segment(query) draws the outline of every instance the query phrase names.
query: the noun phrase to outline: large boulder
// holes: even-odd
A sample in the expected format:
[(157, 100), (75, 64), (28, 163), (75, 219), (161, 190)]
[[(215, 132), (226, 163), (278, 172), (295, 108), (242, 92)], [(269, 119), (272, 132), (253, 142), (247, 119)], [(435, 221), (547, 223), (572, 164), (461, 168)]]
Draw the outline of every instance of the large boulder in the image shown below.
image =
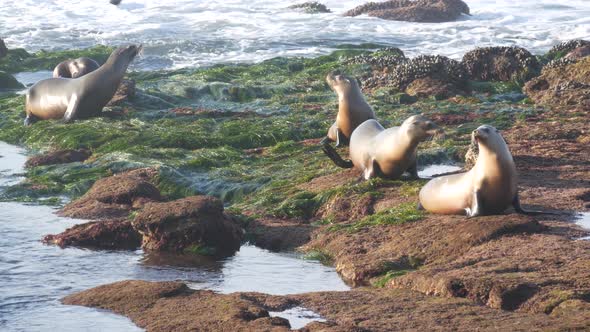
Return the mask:
[(586, 57), (577, 62), (560, 67), (547, 67), (543, 69), (541, 76), (535, 78), (526, 83), (523, 90), (535, 103), (556, 106), (577, 106), (585, 110), (590, 110), (590, 57)]
[(538, 76), (541, 70), (541, 66), (535, 57), (530, 52), (523, 48), (517, 47), (481, 47), (466, 53), (463, 58), (462, 62), (472, 80), (485, 81), (526, 81), (536, 76)]
[(76, 162), (83, 162), (91, 156), (91, 152), (86, 149), (80, 149), (76, 150), (61, 150), (50, 152), (32, 157), (28, 159), (26, 163), (26, 167), (33, 167), (51, 165), (58, 164), (62, 164)]
[(590, 41), (584, 40), (572, 40), (560, 43), (552, 47), (544, 56), (548, 60), (552, 61), (553, 60), (557, 60), (564, 57), (571, 52), (577, 48), (590, 45)]
[(466, 3), (460, 0), (419, 0), (415, 1), (405, 0), (392, 0), (383, 2), (371, 2), (357, 7), (344, 13), (345, 16), (355, 16), (363, 14), (389, 20), (432, 23), (455, 21), (463, 14), (469, 14), (469, 8)]
[(20, 89), (25, 87), (19, 82), (10, 74), (7, 73), (3, 71), (0, 71), (0, 89)]
[(90, 219), (103, 219), (123, 218), (128, 216), (130, 212), (143, 206), (146, 202), (159, 201), (162, 199), (158, 189), (152, 183), (157, 174), (156, 170), (147, 168), (135, 170), (122, 173), (96, 181), (89, 191), (79, 199), (68, 204), (60, 211), (60, 214), (68, 217)]
[(219, 199), (208, 196), (194, 196), (169, 202), (156, 203), (148, 203), (134, 218), (133, 225), (143, 236), (143, 242), (142, 247), (146, 250), (195, 253), (232, 254), (239, 249), (243, 235), (242, 229), (228, 216), (224, 212), (223, 204)]
[(99, 221), (76, 225), (57, 235), (48, 235), (44, 237), (43, 242), (50, 244), (55, 244), (63, 248), (72, 246), (96, 249), (137, 249), (141, 244), (141, 236), (132, 226), (130, 221), (126, 219), (111, 220)]
[(312, 1), (310, 2), (306, 2), (289, 6), (288, 8), (310, 14), (325, 13), (330, 13), (331, 11), (325, 5), (318, 2)]

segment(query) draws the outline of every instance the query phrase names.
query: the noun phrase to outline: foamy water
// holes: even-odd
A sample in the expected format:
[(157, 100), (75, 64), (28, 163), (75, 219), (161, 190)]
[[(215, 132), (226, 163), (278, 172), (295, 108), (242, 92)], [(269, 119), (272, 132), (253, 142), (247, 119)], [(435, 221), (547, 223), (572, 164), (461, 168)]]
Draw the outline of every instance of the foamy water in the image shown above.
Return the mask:
[(399, 47), (411, 56), (422, 54), (440, 54), (458, 58), (475, 46), (498, 45), (520, 45), (536, 53), (543, 53), (557, 42), (577, 38), (590, 38), (590, 0), (557, 1), (541, 0), (467, 0), (473, 16), (464, 16), (457, 22), (430, 24), (388, 21), (365, 16), (355, 17), (342, 17), (341, 13), (367, 1), (321, 1), (334, 12), (327, 14), (306, 14), (284, 9), (288, 6), (303, 1), (249, 0), (208, 1), (194, 0), (123, 0), (120, 6), (111, 5), (107, 0), (1, 0), (0, 5), (0, 36), (5, 39), (9, 47), (22, 47), (30, 51), (85, 48), (98, 44), (115, 45), (141, 42), (145, 47), (145, 56), (133, 65), (138, 70), (202, 66), (230, 62), (255, 62), (278, 56), (311, 56), (328, 53), (341, 44), (377, 43)]

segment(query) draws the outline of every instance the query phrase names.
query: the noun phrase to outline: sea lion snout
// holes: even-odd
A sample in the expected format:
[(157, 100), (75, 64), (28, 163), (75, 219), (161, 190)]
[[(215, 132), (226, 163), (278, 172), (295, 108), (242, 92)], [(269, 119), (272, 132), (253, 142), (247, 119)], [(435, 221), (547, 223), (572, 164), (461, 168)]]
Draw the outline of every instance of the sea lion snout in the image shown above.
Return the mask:
[(488, 138), (490, 134), (495, 133), (499, 133), (497, 129), (491, 126), (487, 125), (483, 125), (475, 129), (472, 133), (472, 138), (477, 142), (484, 141)]

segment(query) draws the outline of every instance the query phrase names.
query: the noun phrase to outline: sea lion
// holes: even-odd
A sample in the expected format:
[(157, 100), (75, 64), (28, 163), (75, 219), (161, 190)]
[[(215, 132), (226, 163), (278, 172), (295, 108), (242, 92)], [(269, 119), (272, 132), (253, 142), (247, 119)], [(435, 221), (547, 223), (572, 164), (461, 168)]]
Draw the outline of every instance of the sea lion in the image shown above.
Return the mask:
[(120, 47), (114, 51), (100, 68), (88, 74), (78, 78), (52, 78), (40, 81), (31, 87), (26, 94), (26, 104), (25, 108), (26, 114), (25, 125), (30, 125), (37, 119), (63, 119), (65, 123), (78, 118), (87, 118), (98, 115), (104, 106), (109, 102), (115, 93), (130, 63), (141, 50), (141, 46), (130, 45), (125, 47)]
[(339, 108), (335, 123), (330, 128), (327, 134), (328, 139), (336, 142), (337, 147), (343, 144), (348, 144), (351, 135), (355, 128), (368, 119), (374, 119), (375, 115), (372, 108), (365, 100), (356, 80), (356, 79), (335, 72), (327, 75), (326, 81), (333, 91), (337, 93), (339, 100)]
[(468, 172), (434, 178), (425, 185), (419, 193), (420, 207), (430, 212), (440, 214), (465, 214), (469, 217), (484, 215), (500, 214), (512, 205), (518, 213), (527, 214), (538, 214), (550, 212), (530, 211), (524, 210), (520, 205), (517, 189), (517, 173), (514, 161), (506, 143), (497, 129), (488, 125), (482, 125), (472, 132), (472, 137), (478, 144), (479, 154), (474, 167)]
[(414, 178), (418, 178), (416, 158), (418, 144), (430, 137), (444, 134), (443, 130), (433, 122), (420, 115), (410, 117), (403, 122), (401, 126), (385, 129), (378, 121), (371, 119), (364, 122), (352, 133), (350, 141), (350, 153), (351, 161), (355, 168), (361, 170), (364, 178), (369, 179), (377, 176), (392, 179), (398, 179), (406, 170)]
[(332, 90), (337, 93), (339, 100), (339, 108), (335, 123), (329, 129), (326, 137), (321, 142), (323, 150), (329, 158), (341, 167), (347, 167), (347, 164), (339, 164), (342, 160), (334, 149), (330, 146), (329, 142), (332, 141), (336, 142), (336, 147), (343, 145), (348, 145), (352, 133), (358, 125), (369, 119), (374, 119), (375, 115), (372, 108), (365, 100), (356, 80), (352, 78), (337, 72), (332, 72), (326, 76), (326, 81)]
[(54, 78), (62, 77), (65, 78), (77, 78), (85, 75), (99, 68), (100, 66), (95, 60), (85, 57), (80, 58), (67, 60), (60, 63), (54, 68), (53, 75)]

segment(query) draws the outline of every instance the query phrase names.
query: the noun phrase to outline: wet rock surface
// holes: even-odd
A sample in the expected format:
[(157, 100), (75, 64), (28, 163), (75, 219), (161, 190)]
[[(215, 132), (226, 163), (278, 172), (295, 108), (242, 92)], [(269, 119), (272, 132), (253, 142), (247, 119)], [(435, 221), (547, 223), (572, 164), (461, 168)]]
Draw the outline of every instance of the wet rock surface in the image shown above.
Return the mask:
[(364, 14), (389, 20), (417, 22), (429, 23), (433, 23), (455, 21), (463, 14), (469, 14), (469, 8), (466, 3), (460, 0), (419, 0), (415, 1), (405, 0), (390, 0), (382, 2), (370, 2), (364, 5), (359, 6), (344, 13), (344, 16), (356, 16)]
[(472, 80), (487, 81), (526, 81), (538, 75), (541, 70), (541, 66), (535, 57), (531, 53), (524, 49), (519, 47), (484, 47), (473, 50), (467, 53), (463, 56), (462, 63), (464, 65)]
[(154, 201), (160, 201), (162, 198), (159, 191), (152, 182), (157, 174), (157, 171), (153, 169), (140, 169), (126, 172), (98, 180), (86, 194), (79, 199), (67, 204), (60, 212), (61, 215), (74, 218), (93, 219), (102, 219), (123, 218), (128, 216), (131, 211), (142, 206), (147, 202)]
[(133, 221), (133, 225), (143, 236), (142, 249), (147, 250), (178, 252), (187, 252), (205, 250), (212, 248), (214, 254), (232, 254), (239, 249), (242, 237), (242, 229), (228, 216), (223, 213), (223, 204), (219, 199), (207, 196), (195, 196), (173, 201), (148, 203), (138, 212)]
[(75, 162), (82, 162), (88, 159), (92, 155), (91, 151), (84, 149), (79, 149), (77, 150), (60, 150), (46, 153), (39, 155), (34, 156), (28, 159), (25, 166), (28, 167), (46, 166), (49, 165), (70, 163)]
[(8, 50), (3, 39), (0, 38), (0, 58), (1, 58), (5, 57), (8, 53)]
[(288, 251), (293, 250), (307, 243), (310, 239), (314, 227), (307, 222), (291, 220), (286, 220), (267, 218), (260, 218), (249, 222), (245, 230), (247, 234), (247, 238), (252, 244), (265, 249), (273, 251)]
[[(406, 290), (375, 290), (365, 289), (342, 292), (325, 292), (286, 296), (272, 296), (256, 293), (217, 294), (211, 291), (190, 290), (184, 283), (172, 282), (121, 281), (117, 283), (101, 286), (63, 298), (63, 303), (110, 310), (128, 317), (139, 326), (149, 331), (216, 331), (220, 330), (243, 331), (288, 331), (291, 327), (286, 319), (269, 317), (269, 310), (280, 311), (297, 306), (309, 308), (327, 319), (325, 323), (310, 323), (302, 331), (404, 331), (416, 329), (421, 330), (472, 330), (475, 325), (482, 331), (513, 330), (578, 329), (584, 327), (588, 320), (580, 317), (570, 320), (571, 315), (555, 318), (542, 314), (520, 313), (496, 310), (480, 306), (464, 299), (449, 299), (433, 297)], [(568, 306), (578, 308), (583, 304), (569, 302)]]
[(57, 235), (48, 235), (44, 237), (43, 242), (57, 245), (63, 248), (71, 246), (98, 249), (123, 249), (130, 250), (138, 248), (141, 244), (141, 235), (132, 226), (130, 221), (126, 219), (117, 219), (115, 220), (105, 220), (76, 225)]
[(10, 74), (3, 71), (0, 71), (0, 89), (20, 89), (25, 87), (19, 82)]
[(534, 102), (538, 104), (564, 106), (578, 106), (583, 109), (590, 110), (590, 58), (586, 57), (574, 63), (558, 67), (550, 67), (543, 70), (541, 76), (535, 78), (526, 83), (523, 90)]

